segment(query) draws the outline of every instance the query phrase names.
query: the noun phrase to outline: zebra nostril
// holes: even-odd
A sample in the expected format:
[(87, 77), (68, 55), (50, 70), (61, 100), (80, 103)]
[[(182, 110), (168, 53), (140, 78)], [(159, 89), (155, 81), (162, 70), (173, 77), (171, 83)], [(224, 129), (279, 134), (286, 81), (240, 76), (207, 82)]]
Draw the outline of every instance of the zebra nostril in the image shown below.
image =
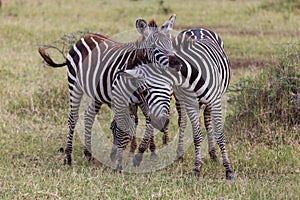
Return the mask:
[(157, 117), (152, 114), (149, 115), (150, 121), (153, 127), (161, 131), (164, 131), (167, 127), (169, 123), (169, 120), (167, 116), (163, 116)]

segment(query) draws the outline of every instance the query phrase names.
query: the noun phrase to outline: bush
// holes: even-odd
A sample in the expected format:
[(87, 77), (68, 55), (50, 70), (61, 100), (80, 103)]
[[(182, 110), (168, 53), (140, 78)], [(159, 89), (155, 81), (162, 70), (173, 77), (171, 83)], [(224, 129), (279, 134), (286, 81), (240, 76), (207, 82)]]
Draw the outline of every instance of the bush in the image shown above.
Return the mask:
[(300, 73), (299, 69), (300, 63), (299, 57), (300, 49), (298, 45), (298, 48), (294, 47), (288, 47), (279, 59), (277, 66), (275, 66), (264, 69), (262, 73), (256, 77), (252, 78), (249, 77), (241, 80), (231, 89), (235, 94), (232, 103), (233, 112), (227, 117), (225, 127), (227, 133), (235, 134), (231, 136), (239, 140), (247, 140), (250, 144), (255, 143), (273, 144), (278, 142), (279, 138), (284, 143), (290, 143), (299, 140), (299, 127), (300, 117), (299, 113), (300, 109)]

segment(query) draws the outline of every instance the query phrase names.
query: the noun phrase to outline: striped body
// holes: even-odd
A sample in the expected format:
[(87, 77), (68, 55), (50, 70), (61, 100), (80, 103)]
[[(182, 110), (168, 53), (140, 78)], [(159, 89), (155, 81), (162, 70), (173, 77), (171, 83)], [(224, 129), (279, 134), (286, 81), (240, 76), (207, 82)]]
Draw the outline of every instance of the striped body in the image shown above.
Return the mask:
[(183, 65), (180, 71), (183, 79), (182, 83), (174, 87), (174, 93), (178, 100), (177, 104), (180, 110), (180, 129), (177, 157), (180, 158), (183, 153), (183, 135), (186, 124), (186, 119), (185, 115), (187, 114), (192, 124), (195, 150), (195, 174), (199, 174), (202, 163), (200, 151), (200, 144), (202, 140), (202, 134), (200, 130), (200, 121), (199, 123), (200, 114), (199, 110), (202, 104), (206, 104), (204, 112), (205, 126), (208, 132), (209, 152), (212, 159), (216, 159), (214, 144), (215, 139), (221, 151), (227, 179), (233, 179), (233, 174), (228, 157), (226, 152), (224, 135), (222, 131), (222, 113), (221, 98), (227, 89), (230, 81), (230, 64), (223, 47), (223, 43), (220, 37), (215, 33), (211, 31), (203, 29), (198, 29), (194, 30), (187, 30), (182, 32), (175, 38), (173, 43), (176, 54), (182, 61)]
[[(175, 55), (180, 59), (182, 65), (179, 73), (175, 75), (173, 91), (176, 98), (176, 106), (179, 116), (178, 122), (180, 127), (177, 154), (177, 159), (181, 161), (183, 154), (183, 143), (184, 131), (186, 127), (188, 116), (192, 124), (195, 150), (195, 175), (199, 175), (202, 164), (200, 149), (200, 144), (202, 140), (202, 134), (200, 130), (200, 109), (201, 105), (205, 104), (204, 117), (205, 126), (208, 132), (209, 152), (212, 159), (216, 160), (214, 139), (216, 141), (221, 150), (224, 165), (227, 179), (232, 179), (233, 175), (225, 148), (225, 143), (224, 136), (222, 132), (222, 121), (221, 98), (227, 89), (230, 81), (230, 63), (225, 53), (222, 40), (216, 33), (205, 29), (183, 30), (173, 41), (173, 47), (175, 51)], [(140, 160), (141, 155), (136, 155), (136, 160)]]
[[(139, 65), (146, 64), (157, 64), (162, 68), (172, 67), (171, 65), (178, 66), (178, 60), (172, 52), (171, 40), (168, 36), (169, 29), (174, 25), (175, 14), (170, 19), (166, 21), (161, 29), (153, 28), (157, 24), (152, 20), (148, 25), (145, 20), (139, 18), (136, 22), (136, 27), (138, 31), (142, 36), (135, 42), (131, 43), (120, 43), (112, 40), (106, 36), (99, 34), (90, 34), (86, 35), (76, 42), (69, 52), (65, 62), (57, 64), (49, 57), (44, 50), (40, 48), (39, 51), (44, 60), (52, 67), (57, 67), (68, 66), (68, 77), (71, 109), (68, 122), (69, 126), (69, 130), (67, 146), (65, 150), (66, 156), (65, 163), (71, 164), (72, 142), (74, 129), (77, 121), (81, 98), (85, 94), (90, 97), (91, 101), (85, 112), (84, 122), (85, 126), (85, 154), (89, 160), (92, 158), (91, 151), (91, 129), (94, 122), (95, 116), (99, 111), (103, 103), (110, 107), (114, 108), (114, 103), (125, 99), (125, 103), (121, 105), (126, 106), (124, 114), (118, 110), (113, 109), (117, 119), (116, 126), (118, 127), (116, 132), (118, 140), (117, 142), (119, 153), (117, 157), (121, 157), (121, 153), (124, 148), (124, 144), (128, 142), (127, 136), (133, 136), (133, 130), (128, 130), (121, 127), (125, 124), (131, 128), (133, 121), (126, 118), (130, 103), (136, 103), (132, 100), (139, 98), (140, 93), (128, 90), (139, 80), (130, 78), (127, 80), (125, 76), (127, 86), (123, 88), (121, 96), (113, 96), (113, 86), (120, 86), (117, 81), (122, 80), (122, 74), (126, 74), (125, 71)], [(150, 115), (152, 121), (161, 116)], [(119, 158), (116, 165), (121, 168), (121, 158)], [(123, 136), (126, 131), (127, 137)], [(138, 94), (137, 97), (131, 97), (135, 95)], [(148, 109), (147, 105), (143, 108)], [(143, 112), (147, 114), (148, 110)]]
[(118, 43), (105, 37), (105, 36), (98, 34), (89, 34), (80, 39), (72, 48), (67, 56), (68, 68), (68, 76), (70, 93), (77, 87), (91, 98), (91, 100), (107, 104), (110, 106), (112, 97), (112, 85), (119, 71), (125, 70), (126, 66), (130, 66), (129, 59), (133, 60), (137, 53), (136, 49), (133, 43), (125, 44)]

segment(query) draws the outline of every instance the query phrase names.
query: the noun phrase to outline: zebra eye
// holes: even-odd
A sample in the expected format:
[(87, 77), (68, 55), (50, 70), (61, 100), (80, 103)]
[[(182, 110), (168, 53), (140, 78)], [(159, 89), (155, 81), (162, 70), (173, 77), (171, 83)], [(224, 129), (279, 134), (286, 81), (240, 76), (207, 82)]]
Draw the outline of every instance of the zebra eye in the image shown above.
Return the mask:
[(145, 97), (146, 96), (148, 95), (148, 91), (147, 90), (143, 90), (141, 94)]

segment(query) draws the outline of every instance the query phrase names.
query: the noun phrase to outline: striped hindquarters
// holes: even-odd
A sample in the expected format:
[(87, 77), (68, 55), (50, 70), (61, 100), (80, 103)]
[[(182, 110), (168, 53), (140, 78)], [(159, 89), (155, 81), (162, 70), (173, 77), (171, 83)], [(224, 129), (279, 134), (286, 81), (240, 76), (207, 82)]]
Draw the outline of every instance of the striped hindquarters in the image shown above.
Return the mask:
[(67, 56), (67, 60), (69, 64), (68, 71), (69, 87), (71, 91), (75, 84), (82, 89), (91, 99), (108, 104), (110, 104), (111, 98), (112, 83), (118, 70), (124, 68), (128, 60), (135, 53), (130, 45), (123, 45), (115, 42), (100, 34), (88, 34), (83, 37), (72, 47)]

